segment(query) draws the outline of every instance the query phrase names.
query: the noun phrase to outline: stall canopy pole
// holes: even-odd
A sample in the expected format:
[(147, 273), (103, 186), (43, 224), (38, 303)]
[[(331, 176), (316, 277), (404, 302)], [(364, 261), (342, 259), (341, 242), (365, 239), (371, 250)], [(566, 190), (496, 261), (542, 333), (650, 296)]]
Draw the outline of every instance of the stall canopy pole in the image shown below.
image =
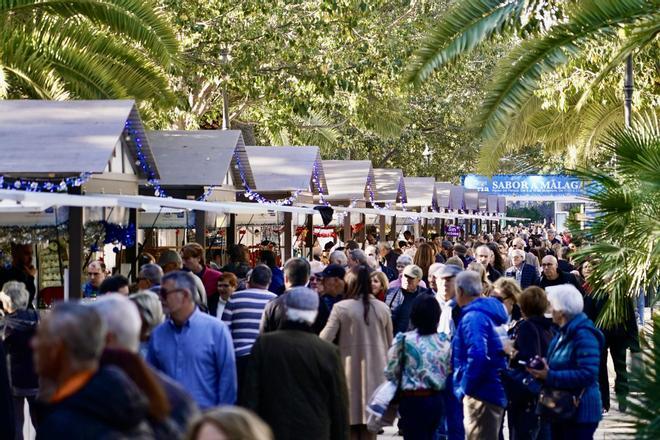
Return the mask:
[(203, 248), (205, 254), (206, 248), (206, 214), (204, 211), (196, 210), (194, 211), (195, 217), (195, 241)]
[(285, 261), (293, 257), (292, 248), (293, 243), (292, 224), (292, 212), (284, 212), (284, 242), (285, 240), (284, 247), (284, 261)]
[(380, 215), (379, 218), (379, 241), (385, 241), (387, 240), (386, 233), (386, 216), (384, 215)]
[(351, 217), (351, 213), (349, 212), (345, 212), (344, 222), (343, 241), (346, 242), (352, 239)]
[(306, 241), (306, 245), (308, 252), (309, 261), (313, 261), (313, 253), (314, 237), (313, 232), (314, 226), (313, 219), (313, 215), (307, 215), (307, 219), (306, 226), (307, 230)]
[(80, 299), (82, 296), (82, 277), (83, 263), (82, 259), (83, 253), (83, 207), (69, 207), (69, 223), (68, 227), (69, 237), (69, 250), (68, 299)]
[(229, 223), (227, 227), (226, 240), (227, 251), (232, 245), (236, 244), (235, 225), (235, 214), (229, 214)]
[(393, 247), (398, 247), (397, 240), (396, 241), (397, 235), (396, 236), (397, 230), (397, 217), (393, 215), (391, 219), (390, 232), (390, 239), (393, 243)]
[(137, 280), (137, 275), (138, 271), (137, 268), (139, 248), (140, 244), (139, 244), (137, 239), (138, 223), (138, 214), (137, 209), (133, 208), (129, 208), (129, 228), (131, 225), (134, 229), (135, 238), (134, 243), (132, 246), (126, 248), (125, 257), (126, 255), (126, 262), (130, 265), (130, 269), (127, 277), (134, 282), (138, 281)]

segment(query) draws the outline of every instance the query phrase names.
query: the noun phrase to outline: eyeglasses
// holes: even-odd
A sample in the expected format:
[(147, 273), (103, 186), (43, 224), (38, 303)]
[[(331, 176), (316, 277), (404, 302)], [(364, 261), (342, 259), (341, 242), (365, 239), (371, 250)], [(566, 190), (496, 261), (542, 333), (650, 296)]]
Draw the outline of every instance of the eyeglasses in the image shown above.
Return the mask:
[(552, 267), (555, 265), (552, 263), (543, 263), (542, 262), (541, 267)]
[(164, 288), (161, 288), (159, 292), (159, 293), (162, 298), (166, 298), (169, 294), (174, 293), (180, 291), (182, 291), (182, 289), (174, 289), (168, 290)]

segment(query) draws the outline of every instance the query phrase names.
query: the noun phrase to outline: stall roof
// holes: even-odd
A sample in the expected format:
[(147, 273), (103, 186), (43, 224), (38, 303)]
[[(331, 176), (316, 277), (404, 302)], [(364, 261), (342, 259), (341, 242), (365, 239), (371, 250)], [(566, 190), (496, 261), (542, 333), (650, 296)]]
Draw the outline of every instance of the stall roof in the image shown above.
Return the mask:
[[(149, 131), (147, 135), (161, 175), (160, 184), (166, 186), (210, 186), (221, 185), (224, 181), (227, 173), (231, 171), (234, 186), (243, 187), (243, 177), (250, 187), (254, 188), (254, 181), (242, 135), (240, 130), (197, 130), (195, 131)], [(240, 162), (240, 171), (236, 159)]]
[(430, 207), (433, 203), (435, 195), (435, 179), (432, 177), (405, 177), (404, 180), (406, 191), (407, 201), (406, 205), (410, 207)]
[[(159, 178), (158, 171), (135, 104), (134, 100), (53, 101), (39, 100), (0, 100), (0, 153), (2, 157), (0, 164), (0, 174), (58, 174), (103, 173), (112, 157), (120, 140), (123, 136), (133, 157), (136, 161), (138, 146), (126, 130), (128, 126), (135, 138), (139, 135), (142, 153), (154, 173), (154, 177)], [(137, 173), (142, 173), (141, 167), (136, 167)]]
[(317, 193), (317, 185), (312, 184), (312, 178), (318, 177), (322, 189), (326, 192), (326, 180), (320, 154), (319, 148), (315, 146), (247, 146), (246, 149), (257, 190), (263, 192), (274, 192), (302, 190)]
[(374, 180), (374, 190), (376, 197), (376, 201), (381, 202), (392, 202), (406, 200), (406, 193), (403, 175), (403, 171), (400, 169), (374, 168), (373, 170)]
[[(323, 165), (327, 182), (328, 190), (327, 201), (342, 201), (365, 200), (369, 201), (370, 197), (367, 187), (367, 183), (369, 180), (373, 181), (373, 171), (371, 161), (367, 160), (324, 160)], [(379, 197), (376, 189), (372, 188), (375, 200)]]
[(449, 182), (435, 182), (435, 205), (441, 209), (445, 209), (450, 207), (450, 201), (451, 189), (453, 185)]

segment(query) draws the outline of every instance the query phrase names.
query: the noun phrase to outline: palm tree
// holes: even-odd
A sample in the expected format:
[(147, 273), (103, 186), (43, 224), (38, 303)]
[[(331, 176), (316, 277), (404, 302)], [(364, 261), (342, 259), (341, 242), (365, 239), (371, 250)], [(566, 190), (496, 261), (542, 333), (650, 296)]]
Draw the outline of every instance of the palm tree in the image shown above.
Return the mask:
[[(495, 71), (484, 102), (475, 122), (480, 127), (485, 146), (479, 168), (488, 173), (497, 167), (497, 160), (507, 148), (509, 131), (514, 124), (520, 121), (519, 114), (528, 115), (543, 75), (553, 72), (559, 67), (582, 55), (590, 43), (602, 40), (617, 41), (622, 30), (627, 36), (617, 49), (611, 61), (600, 68), (599, 74), (584, 93), (577, 97), (574, 108), (578, 111), (585, 106), (591, 93), (616, 66), (620, 65), (627, 56), (652, 44), (660, 31), (660, 0), (471, 0), (465, 0), (456, 3), (418, 51), (410, 64), (407, 78), (410, 82), (418, 83), (426, 79), (436, 68), (453, 62), (488, 39), (500, 34), (516, 32), (523, 37), (521, 43), (502, 59)], [(537, 20), (528, 20), (531, 16), (541, 17)]]
[(132, 97), (138, 99), (168, 100), (173, 97), (168, 91), (167, 73), (178, 59), (178, 43), (163, 13), (156, 9), (152, 0), (0, 0), (0, 98), (83, 99)]
[(590, 182), (589, 197), (595, 204), (597, 214), (584, 231), (575, 231), (587, 244), (575, 256), (578, 262), (591, 258), (597, 258), (593, 273), (589, 280), (594, 289), (594, 295), (608, 297), (607, 303), (598, 319), (604, 326), (625, 321), (628, 310), (626, 303), (643, 289), (647, 292), (657, 292), (660, 279), (660, 126), (656, 114), (650, 114), (643, 118), (636, 118), (633, 128), (618, 128), (609, 132), (603, 142), (604, 152), (612, 158), (608, 166), (577, 170), (576, 174)]

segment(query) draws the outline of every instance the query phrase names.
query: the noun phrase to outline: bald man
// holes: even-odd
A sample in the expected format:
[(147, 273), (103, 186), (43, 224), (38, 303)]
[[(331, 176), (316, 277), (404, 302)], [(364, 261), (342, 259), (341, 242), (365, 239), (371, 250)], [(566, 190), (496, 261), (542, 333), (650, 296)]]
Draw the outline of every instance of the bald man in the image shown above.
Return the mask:
[(86, 273), (88, 281), (83, 286), (83, 298), (96, 298), (99, 294), (100, 287), (107, 275), (106, 271), (106, 267), (104, 263), (100, 261), (93, 261), (88, 264)]
[(571, 284), (574, 286), (584, 295), (585, 293), (581, 285), (577, 279), (573, 274), (559, 270), (557, 260), (554, 256), (548, 255), (543, 258), (541, 262), (542, 274), (541, 273), (540, 286), (545, 289), (550, 286), (554, 286), (566, 284)]

